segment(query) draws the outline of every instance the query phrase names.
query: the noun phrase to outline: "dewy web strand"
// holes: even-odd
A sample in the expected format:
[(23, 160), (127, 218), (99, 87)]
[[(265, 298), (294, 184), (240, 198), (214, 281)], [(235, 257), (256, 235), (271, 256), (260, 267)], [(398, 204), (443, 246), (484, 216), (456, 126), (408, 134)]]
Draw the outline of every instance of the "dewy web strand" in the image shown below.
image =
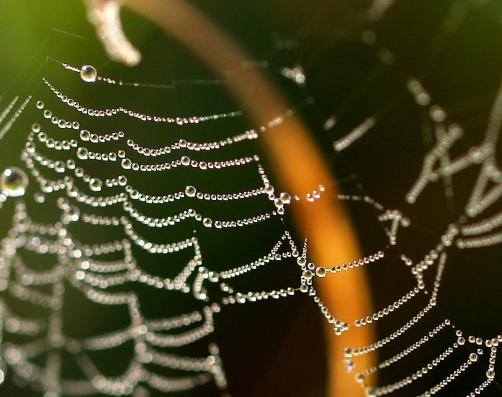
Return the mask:
[[(38, 99), (34, 107), (41, 120), (34, 120), (22, 151), (23, 169), (12, 169), (2, 183), (2, 202), (18, 196), (9, 231), (2, 239), (0, 249), (0, 292), (48, 310), (47, 319), (18, 316), (5, 298), (0, 300), (0, 381), (10, 372), (54, 395), (129, 395), (146, 388), (173, 393), (213, 382), (224, 392), (228, 388), (222, 359), (213, 338), (218, 314), (228, 306), (285, 299), (301, 294), (311, 299), (337, 335), (386, 319), (395, 311), (407, 311), (408, 319), (385, 337), (366, 346), (346, 347), (342, 360), (369, 397), (383, 396), (408, 387), (458, 350), (466, 355), (456, 368), (421, 395), (428, 396), (437, 394), (474, 365), (486, 369), (484, 381), (468, 396), (478, 395), (494, 381), (497, 351), (502, 335), (485, 338), (465, 334), (449, 319), (442, 318), (433, 329), (424, 329), (424, 318), (438, 312), (440, 287), (451, 250), (493, 246), (501, 243), (501, 213), (484, 215), (500, 203), (502, 179), (495, 148), (501, 124), (502, 88), (495, 99), (484, 140), (457, 157), (449, 152), (462, 141), (463, 131), (433, 100), (433, 96), (417, 78), (410, 76), (403, 85), (418, 107), (427, 111), (434, 127), (434, 142), (403, 202), (412, 207), (428, 187), (440, 179), (446, 183), (445, 196), (454, 195), (451, 177), (478, 164), (482, 168), (464, 213), (449, 224), (421, 258), (400, 249), (399, 263), (413, 276), (413, 283), (403, 295), (394, 297), (388, 305), (351, 323), (331, 312), (317, 290), (316, 278), (334, 277), (363, 266), (378, 266), (391, 258), (395, 248), (401, 248), (401, 233), (416, 224), (406, 208), (389, 208), (367, 195), (340, 194), (334, 199), (371, 208), (387, 239), (384, 247), (351, 262), (327, 265), (313, 262), (307, 237), (300, 247), (287, 226), (268, 248), (247, 262), (225, 264), (224, 270), (212, 269), (206, 261), (198, 233), (183, 236), (161, 233), (162, 241), (155, 241), (136, 225), (154, 230), (193, 220), (211, 234), (222, 228), (235, 228), (282, 219), (292, 201), (325, 199), (323, 183), (302, 194), (282, 192), (273, 187), (258, 154), (224, 160), (204, 160), (209, 152), (259, 139), (262, 133), (288, 121), (303, 105), (313, 103), (311, 98), (257, 128), (244, 130), (220, 140), (193, 142), (182, 139), (155, 147), (142, 146), (133, 136), (132, 131), (97, 132), (90, 128), (93, 119), (123, 115), (141, 122), (172, 124), (182, 127), (221, 120), (245, 116), (241, 110), (194, 116), (154, 116), (121, 107), (99, 109), (83, 106), (43, 78), (43, 83), (63, 104), (80, 112), (79, 120), (68, 121), (56, 116), (58, 109), (49, 109)], [(239, 172), (243, 166), (255, 167), (262, 184), (236, 192), (203, 192), (188, 182), (183, 190), (155, 194), (142, 191), (132, 183), (133, 175), (168, 173), (179, 167), (189, 167), (198, 173), (225, 168)], [(79, 339), (64, 334), (62, 307), (66, 288), (74, 288), (95, 304), (127, 308), (130, 324), (117, 330)], [(136, 207), (143, 204), (146, 211), (185, 199), (195, 206), (198, 200), (223, 202), (243, 199), (265, 200), (271, 211), (234, 220), (204, 215), (192, 207), (169, 216), (151, 216)], [(197, 309), (164, 318), (148, 318), (133, 287), (119, 292), (113, 287), (139, 284), (156, 291), (188, 296)], [(370, 387), (369, 376), (407, 358), (448, 330), (455, 334), (430, 362), (416, 363), (409, 376), (383, 386)], [(233, 283), (251, 272), (292, 260), (298, 280), (290, 285), (275, 289), (251, 285), (239, 288)], [(129, 342), (135, 347), (125, 373), (116, 377), (104, 375), (88, 353), (111, 349)], [(181, 251), (189, 253), (189, 258), (175, 264), (176, 273), (166, 278), (147, 272), (134, 255), (135, 249), (171, 258)], [(334, 142), (335, 151), (347, 153), (356, 142), (363, 142), (381, 120), (377, 112)], [(419, 335), (415, 342), (371, 368), (359, 368), (358, 358), (391, 344), (398, 347), (402, 336), (416, 331)], [(35, 189), (34, 202), (44, 204), (50, 195), (54, 196), (58, 215), (50, 224), (39, 223), (30, 218), (27, 189)], [(114, 240), (86, 243), (73, 226), (115, 227), (123, 236)], [(100, 76), (91, 64), (82, 69), (63, 63), (64, 70), (80, 73), (86, 84), (94, 81), (140, 88), (157, 88)], [(31, 96), (12, 113), (19, 100), (17, 96), (0, 115), (0, 139), (23, 116)], [(374, 49), (381, 64), (391, 69), (398, 58), (387, 48), (379, 45), (373, 32), (364, 32), (363, 41)], [(81, 379), (66, 379), (61, 371), (62, 350), (72, 355), (85, 377)], [(54, 261), (53, 267), (42, 272), (34, 271), (23, 257), (23, 250)], [(302, 65), (280, 70), (284, 76), (302, 86), (309, 83)], [(106, 178), (86, 171), (90, 161), (108, 165), (115, 172)], [(204, 341), (205, 351), (196, 357), (179, 354), (177, 348)], [(421, 294), (428, 296), (425, 305), (413, 313), (408, 307)], [(157, 372), (152, 365), (181, 371), (182, 375), (169, 377)], [(384, 13), (388, 6), (376, 1), (370, 14)], [(158, 163), (142, 162), (176, 154), (179, 150), (181, 156)], [(32, 336), (33, 342), (23, 344), (15, 342), (14, 335)], [(326, 130), (332, 129), (337, 119), (332, 115), (325, 121)], [(122, 215), (108, 215), (114, 206), (122, 208)], [(49, 287), (43, 293), (35, 287), (40, 285)], [(69, 134), (62, 139), (55, 139), (58, 133)], [(140, 155), (142, 160), (132, 161), (132, 155)], [(58, 158), (61, 154), (71, 156), (64, 161)], [(486, 193), (489, 183), (496, 185)], [(112, 144), (113, 150), (101, 149)]]

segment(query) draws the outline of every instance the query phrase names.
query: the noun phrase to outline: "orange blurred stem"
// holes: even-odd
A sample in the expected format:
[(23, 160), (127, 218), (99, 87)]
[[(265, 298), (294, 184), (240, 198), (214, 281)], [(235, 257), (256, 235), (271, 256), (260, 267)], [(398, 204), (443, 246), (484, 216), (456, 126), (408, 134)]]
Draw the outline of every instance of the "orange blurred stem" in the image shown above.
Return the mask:
[[(217, 74), (228, 81), (230, 90), (256, 124), (262, 125), (288, 110), (287, 102), (257, 69), (241, 67), (243, 62), (251, 59), (240, 46), (187, 1), (175, 0), (126, 0), (125, 4), (160, 25), (168, 35), (173, 36), (199, 57)], [(317, 149), (306, 126), (296, 116), (263, 135), (263, 141), (269, 154), (281, 186), (289, 192), (306, 192), (321, 184), (333, 187), (333, 177), (327, 164)], [(340, 202), (330, 198), (337, 194), (334, 188), (314, 204), (303, 201), (290, 207), (298, 230), (302, 230), (309, 221), (309, 248), (310, 258), (320, 265), (340, 264), (362, 257), (355, 234), (350, 221)], [(349, 322), (373, 312), (368, 282), (364, 270), (360, 269), (321, 279), (317, 285), (323, 300), (336, 317)], [(343, 347), (365, 345), (374, 342), (374, 332), (370, 327), (354, 328), (342, 336), (336, 338), (331, 327), (325, 326), (329, 351), (329, 377), (328, 382), (329, 396), (355, 397), (364, 395), (360, 386), (354, 381), (353, 376), (345, 373), (343, 362)], [(369, 355), (357, 360), (358, 368), (374, 365), (374, 356)], [(248, 101), (249, 87), (253, 87), (255, 100)], [(230, 69), (240, 71), (229, 76), (224, 72)]]

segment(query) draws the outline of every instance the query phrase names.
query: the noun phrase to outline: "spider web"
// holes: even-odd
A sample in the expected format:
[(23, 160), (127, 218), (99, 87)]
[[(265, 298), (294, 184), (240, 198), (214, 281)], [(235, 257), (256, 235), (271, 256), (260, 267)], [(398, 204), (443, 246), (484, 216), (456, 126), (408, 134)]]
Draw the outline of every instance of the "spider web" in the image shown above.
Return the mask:
[[(94, 85), (79, 81), (80, 67), (49, 58), (29, 95), (11, 98), (0, 113), (0, 134), (4, 149), (15, 130), (27, 138), (20, 151), (21, 167), (30, 179), (24, 197), (17, 201), (2, 193), (5, 228), (0, 257), (2, 297), (2, 377), (14, 375), (47, 395), (137, 395), (190, 391), (212, 382), (225, 394), (229, 385), (215, 337), (217, 318), (232, 306), (270, 300), (285, 300), (301, 295), (311, 298), (337, 335), (374, 323), (383, 324), (377, 341), (369, 346), (348, 346), (342, 359), (369, 396), (407, 393), (423, 396), (446, 393), (463, 378), (463, 395), (475, 395), (500, 388), (495, 379), (496, 356), (502, 337), (488, 327), (467, 331), (441, 309), (443, 284), (450, 266), (459, 267), (459, 252), (496, 251), (502, 241), (500, 204), (502, 172), (496, 161), (502, 110), (502, 90), (497, 90), (488, 109), (483, 132), (470, 133), (471, 125), (463, 126), (461, 112), (453, 117), (447, 105), (441, 107), (423, 79), (407, 72), (398, 55), (379, 38), (387, 33), (365, 29), (359, 46), (376, 64), (361, 87), (367, 93), (380, 84), (393, 84), (401, 89), (398, 98), (376, 98), (386, 106), (376, 112), (372, 97), (361, 105), (361, 88), (319, 124), (319, 129), (332, 133), (334, 156), (350, 172), (338, 179), (345, 192), (334, 198), (346, 203), (357, 222), (377, 229), (364, 257), (348, 264), (315, 264), (309, 257), (308, 237), (300, 242), (287, 221), (288, 208), (293, 202), (324, 200), (325, 185), (312, 186), (310, 193), (281, 192), (267, 172), (268, 166), (253, 143), (295, 114), (309, 118), (308, 110), (318, 108), (314, 65), (301, 62), (278, 66), (267, 60), (241, 65), (275, 70), (301, 99), (284, 114), (278, 114), (265, 125), (249, 128), (241, 110), (224, 103), (223, 109), (204, 102), (190, 114), (141, 109), (141, 96), (176, 91), (182, 86), (203, 97), (225, 89), (225, 81), (210, 79), (181, 79), (165, 84), (129, 82), (99, 74)], [(370, 191), (387, 196), (364, 179), (364, 171), (357, 168), (357, 157), (371, 155), (369, 146), (385, 150), (375, 140), (384, 140), (387, 126), (403, 104), (419, 111), (423, 158), (412, 165), (414, 175), (401, 196), (391, 189), (389, 200), (377, 199)], [(315, 280), (364, 266), (381, 284), (375, 300), (386, 302), (374, 313), (350, 323), (331, 314), (318, 295)], [(226, 259), (232, 255), (218, 249), (214, 261), (209, 250), (238, 234), (247, 240), (252, 259), (246, 263)], [(455, 2), (447, 13), (436, 43), (441, 43), (468, 14), (459, 19), (458, 7), (482, 8), (485, 4)], [(391, 2), (375, 2), (368, 15), (379, 20), (393, 9)], [(360, 369), (357, 358), (374, 351), (381, 352), (377, 366)], [(78, 320), (79, 308), (88, 305), (96, 320), (84, 328)], [(431, 204), (447, 208), (439, 219), (420, 218)], [(348, 127), (356, 118), (346, 115), (352, 107), (369, 111), (356, 126)], [(299, 40), (275, 40), (276, 50), (297, 48)], [(278, 233), (272, 241), (256, 238), (261, 226)], [(382, 371), (380, 386), (368, 387), (365, 378)], [(84, 85), (85, 98), (75, 97), (66, 86)], [(387, 285), (389, 271), (403, 284), (395, 291)], [(110, 365), (104, 356), (118, 352), (117, 366)], [(157, 133), (162, 133), (162, 146), (152, 143)], [(148, 305), (141, 303), (145, 296), (153, 297)], [(261, 277), (248, 281), (254, 273), (263, 272)]]

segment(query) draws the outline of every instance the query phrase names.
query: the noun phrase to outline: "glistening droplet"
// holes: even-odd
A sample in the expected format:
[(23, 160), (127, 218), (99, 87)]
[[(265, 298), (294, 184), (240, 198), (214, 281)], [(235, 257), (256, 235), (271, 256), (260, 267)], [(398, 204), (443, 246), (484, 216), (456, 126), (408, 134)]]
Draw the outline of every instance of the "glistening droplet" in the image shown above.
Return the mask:
[(189, 197), (194, 197), (196, 193), (196, 188), (193, 186), (186, 186), (185, 191), (186, 196)]
[(97, 76), (97, 72), (96, 68), (91, 65), (85, 65), (83, 66), (82, 66), (80, 71), (80, 75), (83, 81), (92, 83), (96, 81)]
[(3, 170), (0, 180), (0, 188), (3, 193), (8, 196), (13, 197), (18, 197), (24, 195), (26, 187), (28, 183), (28, 177), (24, 171), (16, 167), (11, 167)]

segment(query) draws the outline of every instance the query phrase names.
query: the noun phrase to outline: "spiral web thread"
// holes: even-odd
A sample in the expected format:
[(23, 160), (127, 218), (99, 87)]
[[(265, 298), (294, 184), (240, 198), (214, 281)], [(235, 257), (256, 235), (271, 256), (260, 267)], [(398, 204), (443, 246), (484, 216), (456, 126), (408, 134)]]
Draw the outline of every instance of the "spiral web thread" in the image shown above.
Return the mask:
[[(306, 294), (312, 298), (337, 335), (383, 320), (393, 312), (405, 309), (408, 302), (426, 296), (426, 305), (390, 334), (368, 346), (347, 346), (343, 361), (369, 396), (381, 396), (400, 392), (418, 379), (427, 376), (442, 362), (458, 351), (464, 358), (453, 372), (442, 375), (442, 379), (430, 389), (416, 392), (419, 396), (429, 396), (440, 392), (458, 377), (465, 376), (471, 366), (483, 366), (487, 376), (464, 395), (471, 396), (480, 394), (495, 382), (495, 364), (501, 335), (485, 338), (466, 335), (448, 319), (444, 318), (432, 329), (423, 329), (421, 320), (437, 310), (438, 294), (450, 251), (496, 246), (502, 242), (502, 212), (484, 215), (499, 206), (502, 193), (502, 172), (497, 163), (496, 147), (502, 120), (502, 87), (496, 96), (482, 140), (463, 154), (450, 154), (462, 137), (462, 128), (451, 121), (418, 79), (410, 76), (406, 83), (406, 89), (418, 106), (427, 110), (433, 123), (436, 142), (424, 158), (422, 166), (405, 199), (412, 206), (430, 185), (444, 181), (446, 195), (454, 194), (450, 178), (476, 165), (481, 167), (464, 212), (450, 223), (427, 254), (419, 260), (412, 260), (403, 252), (400, 259), (416, 280), (407, 293), (374, 313), (351, 324), (332, 315), (318, 296), (314, 280), (386, 260), (387, 251), (399, 245), (400, 230), (413, 226), (413, 220), (401, 211), (386, 207), (367, 195), (339, 195), (337, 199), (367, 205), (374, 211), (388, 238), (388, 244), (372, 254), (350, 263), (325, 266), (314, 264), (309, 258), (307, 240), (301, 245), (294, 241), (292, 232), (285, 229), (270, 250), (249, 263), (229, 265), (223, 272), (204, 267), (204, 255), (197, 235), (181, 237), (180, 241), (149, 242), (134, 226), (165, 229), (182, 222), (196, 222), (207, 229), (242, 228), (258, 223), (281, 219), (291, 202), (301, 200), (314, 201), (323, 198), (324, 186), (320, 185), (300, 196), (274, 190), (258, 155), (211, 161), (197, 160), (191, 157), (192, 152), (218, 152), (221, 148), (256, 140), (313, 102), (309, 99), (263, 125), (214, 142), (189, 142), (183, 139), (160, 148), (143, 147), (124, 132), (100, 134), (83, 128), (93, 118), (106, 118), (121, 114), (145, 123), (163, 123), (184, 126), (243, 116), (241, 111), (186, 117), (148, 115), (123, 108), (93, 109), (64, 94), (64, 90), (45, 78), (40, 83), (46, 94), (59, 99), (58, 106), (72, 108), (80, 113), (78, 120), (65, 120), (32, 94), (22, 101), (15, 97), (0, 114), (0, 140), (12, 128), (27, 106), (33, 106), (39, 115), (27, 137), (21, 158), (30, 181), (28, 187), (40, 191), (32, 197), (41, 204), (50, 196), (55, 196), (60, 217), (50, 224), (42, 224), (31, 218), (23, 197), (16, 202), (11, 228), (2, 240), (0, 253), (1, 323), (1, 379), (10, 371), (35, 385), (49, 396), (102, 394), (107, 395), (144, 395), (149, 388), (169, 393), (191, 389), (212, 381), (225, 393), (227, 382), (217, 344), (208, 342), (207, 351), (199, 357), (178, 355), (175, 349), (206, 339), (214, 332), (214, 319), (226, 306)], [(124, 173), (165, 173), (179, 167), (190, 167), (202, 172), (255, 167), (262, 184), (239, 192), (203, 192), (191, 184), (181, 191), (155, 195), (137, 190)], [(96, 304), (127, 307), (131, 325), (110, 333), (76, 340), (63, 333), (63, 295), (66, 288), (75, 288)], [(135, 205), (164, 206), (179, 200), (225, 201), (245, 200), (258, 196), (270, 202), (270, 211), (239, 219), (213, 218), (191, 209), (166, 217), (155, 217), (141, 212)], [(135, 291), (115, 292), (113, 287), (138, 284), (170, 293), (183, 294), (204, 307), (174, 317), (150, 319), (144, 315)], [(298, 283), (287, 288), (254, 292), (236, 290), (231, 284), (247, 273), (288, 259), (294, 257), (298, 267)], [(368, 376), (398, 363), (450, 329), (451, 341), (437, 357), (410, 370), (410, 376), (375, 388), (365, 385)], [(134, 258), (133, 247), (154, 255), (169, 256), (186, 251), (193, 255), (179, 273), (167, 278), (147, 273)], [(89, 356), (89, 352), (111, 349), (127, 342), (134, 343), (134, 354), (125, 373), (118, 377), (105, 376)], [(413, 329), (418, 333), (417, 341), (370, 368), (357, 368), (357, 358), (391, 344), (399, 343), (399, 337)], [(120, 230), (124, 238), (93, 244), (83, 243), (71, 228), (81, 224)], [(365, 138), (378, 123), (378, 115), (372, 115), (356, 128), (334, 142), (334, 150), (341, 153)], [(365, 32), (362, 40), (374, 50), (383, 66), (391, 69), (397, 59), (389, 49), (379, 45), (373, 32)], [(84, 375), (83, 379), (66, 379), (61, 375), (62, 350), (72, 355)], [(11, 297), (41, 308), (47, 316), (34, 318), (18, 315), (9, 303)], [(25, 252), (54, 259), (55, 264), (50, 270), (36, 271), (23, 259)], [(87, 162), (111, 164), (120, 171), (107, 179), (85, 171)], [(282, 75), (300, 85), (305, 85), (306, 77), (300, 65), (281, 69)], [(108, 85), (130, 85), (140, 90), (144, 84), (121, 82), (105, 76), (96, 76), (102, 90)], [(187, 374), (177, 377), (168, 377), (147, 367), (151, 363)], [(81, 69), (58, 61), (62, 73), (78, 73)], [(121, 216), (102, 215), (95, 209), (120, 208)], [(219, 289), (223, 297), (211, 297), (209, 285)], [(378, 11), (377, 1), (371, 13), (383, 13), (393, 2), (385, 2), (385, 9)], [(336, 122), (330, 117), (323, 125), (328, 131)], [(65, 161), (56, 159), (55, 152), (69, 155)], [(140, 156), (141, 162), (130, 160), (130, 152)], [(6, 191), (0, 196), (2, 203), (10, 199)], [(122, 141), (126, 144), (123, 150), (114, 150)], [(56, 139), (61, 133), (69, 138)], [(432, 273), (432, 282), (425, 281)]]

